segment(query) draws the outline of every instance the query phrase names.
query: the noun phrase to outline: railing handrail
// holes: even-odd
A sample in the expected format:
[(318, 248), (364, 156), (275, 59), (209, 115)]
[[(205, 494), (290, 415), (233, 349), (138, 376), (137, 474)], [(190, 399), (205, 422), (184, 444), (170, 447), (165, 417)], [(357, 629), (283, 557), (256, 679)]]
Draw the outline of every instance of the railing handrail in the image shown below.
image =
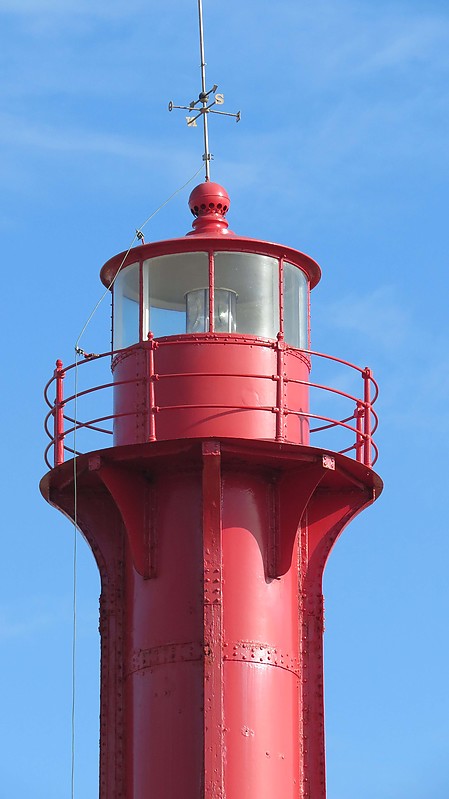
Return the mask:
[[(220, 408), (228, 410), (255, 410), (275, 412), (280, 416), (294, 415), (304, 419), (317, 420), (326, 424), (310, 429), (311, 434), (334, 428), (345, 429), (355, 434), (355, 442), (338, 452), (342, 454), (355, 450), (357, 460), (371, 467), (378, 459), (378, 448), (372, 438), (378, 427), (379, 420), (373, 405), (377, 400), (379, 391), (378, 386), (368, 367), (362, 368), (338, 357), (311, 350), (296, 350), (283, 343), (263, 341), (263, 345), (295, 352), (310, 359), (319, 358), (336, 363), (357, 372), (363, 379), (363, 396), (359, 397), (337, 388), (312, 381), (288, 377), (281, 373), (271, 374), (222, 372), (189, 372), (162, 374), (154, 374), (154, 365), (146, 376), (117, 381), (105, 382), (63, 397), (63, 380), (68, 373), (80, 366), (124, 353), (123, 350), (106, 352), (85, 357), (65, 367), (59, 360), (53, 374), (44, 389), (44, 398), (49, 410), (44, 419), (44, 429), (50, 440), (44, 452), (44, 460), (51, 469), (48, 455), (53, 446), (56, 465), (64, 460), (64, 451), (79, 455), (67, 442), (66, 437), (78, 429), (86, 429), (102, 435), (112, 435), (112, 430), (97, 426), (101, 423), (132, 415), (135, 411), (108, 414), (84, 421), (78, 420), (66, 413), (67, 406), (79, 399), (102, 390), (115, 388), (120, 385), (145, 382), (149, 385), (151, 401), (149, 411), (152, 434), (149, 440), (155, 440), (154, 414), (165, 411), (189, 408), (212, 410)], [(155, 381), (184, 377), (205, 377), (211, 379), (223, 377), (275, 380), (305, 386), (336, 395), (355, 404), (354, 412), (341, 420), (311, 412), (282, 406), (264, 405), (240, 406), (224, 403), (204, 403), (156, 406), (154, 388)], [(148, 343), (150, 352), (162, 345), (180, 343), (178, 336), (175, 341), (169, 339), (153, 340)], [(49, 389), (56, 382), (56, 398), (53, 404), (49, 398)], [(54, 433), (49, 429), (50, 418), (54, 420)], [(69, 429), (64, 429), (64, 422), (69, 422)], [(278, 385), (277, 398), (278, 405), (280, 393)], [(355, 418), (355, 425), (348, 424)]]

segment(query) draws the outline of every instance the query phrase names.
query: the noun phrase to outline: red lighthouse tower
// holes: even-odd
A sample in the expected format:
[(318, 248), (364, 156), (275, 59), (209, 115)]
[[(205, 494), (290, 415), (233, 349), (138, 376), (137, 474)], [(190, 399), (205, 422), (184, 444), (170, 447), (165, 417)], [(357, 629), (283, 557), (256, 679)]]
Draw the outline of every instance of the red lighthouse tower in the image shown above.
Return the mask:
[[(138, 246), (107, 261), (100, 278), (111, 291), (113, 306), (113, 350), (65, 368), (60, 360), (45, 392), (50, 410), (45, 422), (55, 460), (40, 486), (46, 499), (75, 521), (92, 548), (101, 576), (100, 624), (101, 653), (100, 799), (325, 799), (322, 574), (331, 548), (349, 520), (375, 500), (383, 485), (372, 468), (378, 453), (372, 437), (378, 422), (373, 406), (378, 391), (370, 371), (309, 349), (310, 292), (320, 279), (320, 268), (310, 257), (290, 247), (236, 235), (228, 229), (229, 198), (224, 188), (210, 181), (206, 116), (214, 104), (205, 86), (201, 7), (199, 0), (202, 80), (200, 99), (186, 108), (204, 120), (206, 181), (194, 189), (188, 202), (194, 216), (193, 229), (184, 237)], [(95, 378), (95, 369), (110, 360), (113, 380)], [(83, 454), (70, 434), (87, 432), (91, 437)], [(93, 374), (91, 386), (79, 390), (79, 369)], [(86, 405), (90, 419), (82, 416), (82, 405), (98, 395), (97, 402)], [(75, 374), (75, 389), (62, 392)], [(112, 391), (112, 410), (105, 396)]]
[[(230, 200), (222, 187), (206, 181), (191, 192), (190, 207), (195, 218), (190, 235), (142, 246), (108, 260), (100, 275), (113, 294), (113, 343), (112, 360), (113, 409), (77, 426), (103, 430), (107, 417), (113, 421), (113, 443), (63, 462), (72, 396), (62, 397), (63, 378), (71, 373), (59, 361), (55, 372), (56, 402), (51, 404), (55, 464), (43, 480), (42, 491), (49, 502), (76, 521), (93, 550), (101, 575), (101, 799), (176, 799), (248, 799), (269, 797), (325, 799), (325, 776), (322, 637), (323, 629), (322, 573), (331, 548), (346, 524), (380, 494), (381, 481), (372, 469), (375, 385), (370, 371), (311, 351), (308, 343), (309, 294), (321, 275), (314, 260), (290, 247), (233, 235), (225, 218)], [(329, 363), (358, 377), (359, 395), (321, 384), (314, 377), (313, 362)], [(86, 371), (99, 362), (88, 357), (82, 365)], [(92, 388), (104, 394), (104, 383)], [(341, 401), (349, 410), (339, 414)]]

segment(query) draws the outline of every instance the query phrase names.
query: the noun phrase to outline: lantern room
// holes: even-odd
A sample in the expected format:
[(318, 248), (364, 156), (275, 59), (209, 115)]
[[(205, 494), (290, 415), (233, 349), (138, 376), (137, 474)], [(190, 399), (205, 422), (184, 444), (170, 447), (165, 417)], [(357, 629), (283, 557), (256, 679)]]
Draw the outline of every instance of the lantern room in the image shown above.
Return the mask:
[(217, 184), (205, 183), (193, 190), (188, 204), (195, 217), (194, 229), (184, 238), (136, 248), (123, 260), (123, 254), (111, 259), (102, 270), (102, 281), (110, 287), (113, 295), (113, 350), (120, 350), (147, 339), (150, 332), (156, 338), (173, 335), (206, 333), (240, 334), (276, 340), (279, 333), (288, 345), (302, 349), (309, 348), (308, 321), (309, 290), (320, 280), (319, 266), (305, 254), (273, 244), (235, 236), (229, 229), (225, 216), (230, 204), (229, 198), (224, 189)]
[[(183, 238), (141, 245), (125, 255), (120, 253), (105, 264), (100, 275), (112, 293), (113, 370), (115, 385), (115, 443), (141, 443), (147, 440), (216, 435), (269, 439), (280, 438), (297, 443), (308, 443), (308, 423), (299, 416), (307, 410), (307, 383), (310, 364), (306, 353), (309, 347), (309, 294), (321, 275), (318, 265), (305, 254), (281, 245), (237, 236), (229, 230), (226, 215), (230, 202), (225, 190), (217, 184), (206, 183), (194, 188), (188, 204), (195, 218), (192, 231)], [(285, 401), (296, 413), (281, 420), (276, 416)], [(148, 378), (152, 384), (148, 393), (144, 387)]]
[(179, 252), (146, 258), (125, 266), (120, 270), (112, 287), (113, 297), (113, 350), (120, 350), (147, 339), (150, 332), (156, 337), (171, 335), (207, 333), (241, 334), (275, 340), (280, 332), (282, 317), (284, 338), (287, 344), (302, 349), (308, 349), (308, 307), (309, 277), (298, 265), (284, 261), (282, 257), (247, 251), (222, 251), (216, 246), (193, 252)]

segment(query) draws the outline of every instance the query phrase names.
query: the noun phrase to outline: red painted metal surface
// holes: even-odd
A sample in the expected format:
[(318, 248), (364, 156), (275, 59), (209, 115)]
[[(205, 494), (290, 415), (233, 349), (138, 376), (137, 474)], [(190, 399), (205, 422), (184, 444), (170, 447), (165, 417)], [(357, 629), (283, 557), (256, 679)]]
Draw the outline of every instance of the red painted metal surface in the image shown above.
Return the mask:
[(148, 243), (132, 249), (128, 252), (119, 253), (107, 261), (102, 268), (100, 273), (103, 284), (110, 287), (118, 271), (134, 263), (142, 263), (148, 259), (166, 255), (190, 253), (199, 251), (208, 253), (227, 252), (233, 252), (266, 255), (273, 258), (283, 259), (297, 266), (307, 275), (310, 282), (310, 287), (314, 288), (320, 280), (321, 272), (319, 265), (309, 256), (288, 246), (235, 235), (211, 235), (207, 232), (180, 238)]
[[(77, 420), (78, 445), (83, 433), (92, 433), (87, 449), (123, 444), (169, 439), (181, 436), (215, 436), (219, 430), (226, 437), (263, 438), (320, 446), (355, 456), (362, 463), (369, 466), (377, 461), (377, 449), (374, 439), (378, 421), (373, 405), (378, 397), (378, 388), (370, 370), (357, 367), (341, 359), (311, 351), (299, 351), (286, 346), (282, 341), (271, 342), (243, 337), (205, 334), (201, 336), (182, 336), (150, 341), (117, 353), (105, 353), (77, 364), (84, 374), (92, 372), (92, 382), (99, 379), (94, 370), (113, 358), (114, 380), (88, 385), (77, 393), (79, 416)], [(64, 461), (64, 451), (74, 453), (70, 444), (74, 426), (74, 392), (62, 397), (62, 379), (74, 376), (75, 364), (65, 367), (61, 364), (45, 388), (45, 396), (49, 409), (45, 422), (45, 428), (50, 440), (45, 453), (47, 465), (53, 449), (55, 466)], [(324, 383), (318, 383), (308, 377), (316, 362), (337, 367), (336, 378), (356, 378), (354, 395)], [(93, 395), (99, 395), (95, 408), (105, 411), (99, 416), (88, 417), (83, 403)], [(309, 393), (314, 391), (314, 399), (325, 400), (324, 414), (319, 412), (324, 402), (310, 402)], [(49, 395), (56, 383), (56, 398), (53, 403)], [(113, 392), (113, 409), (111, 400), (104, 395)], [(228, 353), (243, 353), (231, 358)], [(338, 441), (332, 435), (340, 433)]]
[[(268, 798), (276, 790), (283, 796), (325, 799), (322, 631), (323, 619), (321, 579), (327, 555), (342, 529), (355, 514), (371, 503), (382, 486), (373, 471), (339, 454), (330, 459), (310, 447), (272, 442), (181, 440), (128, 445), (78, 457), (78, 521), (97, 558), (102, 578), (102, 648), (101, 799), (144, 799), (150, 791), (163, 799), (178, 795), (248, 799), (256, 794)], [(73, 464), (69, 461), (50, 472), (41, 485), (46, 498), (69, 515), (73, 514)]]
[[(85, 360), (79, 373), (103, 368), (112, 354), (113, 381), (105, 375), (78, 393), (77, 406), (113, 390), (114, 408), (89, 411), (83, 422), (73, 418), (74, 391), (61, 389), (76, 368), (59, 363), (45, 393), (50, 408), (45, 424), (56, 463), (40, 486), (47, 500), (73, 518), (75, 505), (74, 474), (76, 470), (77, 522), (94, 552), (101, 576), (100, 630), (102, 643), (101, 684), (100, 799), (173, 799), (182, 795), (186, 799), (325, 799), (322, 575), (330, 550), (347, 523), (378, 496), (383, 485), (372, 469), (377, 388), (369, 369), (359, 369), (341, 360), (286, 345), (281, 312), (279, 337), (273, 340), (235, 334), (189, 334), (142, 341), (119, 352)], [(209, 202), (192, 238), (138, 248), (144, 258), (167, 252), (198, 251), (217, 252), (217, 198), (214, 186), (192, 194), (195, 207), (209, 191)], [(230, 236), (236, 250), (276, 255), (282, 272), (283, 257), (308, 272), (311, 284), (319, 275), (309, 258), (279, 246)], [(360, 382), (358, 393), (343, 392), (314, 377), (315, 361), (349, 370)], [(112, 444), (63, 462), (75, 426), (78, 436), (109, 436)], [(102, 279), (110, 282), (120, 263), (120, 255), (105, 266)], [(209, 317), (213, 320), (213, 281), (209, 272)], [(55, 383), (55, 403), (48, 397)]]
[(64, 461), (64, 399), (63, 382), (65, 375), (62, 361), (58, 359), (56, 363), (56, 368), (54, 372), (54, 378), (56, 385), (56, 391), (54, 417), (54, 460), (56, 465)]
[(230, 205), (230, 199), (225, 189), (218, 184), (209, 181), (198, 185), (193, 190), (189, 198), (189, 207), (195, 218), (193, 225), (193, 230), (187, 235), (235, 235), (229, 230), (226, 215)]

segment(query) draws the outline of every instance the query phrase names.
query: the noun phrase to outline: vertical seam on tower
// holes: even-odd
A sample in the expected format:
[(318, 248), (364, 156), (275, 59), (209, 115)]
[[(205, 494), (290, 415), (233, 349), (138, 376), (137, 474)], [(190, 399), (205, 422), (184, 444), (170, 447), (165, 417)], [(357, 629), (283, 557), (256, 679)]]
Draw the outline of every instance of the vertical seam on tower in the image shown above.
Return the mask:
[(218, 442), (208, 441), (202, 443), (203, 467), (203, 595), (204, 609), (204, 789), (204, 796), (208, 799), (224, 799), (223, 733), (223, 650), (222, 585), (222, 524), (221, 493), (221, 469), (220, 446)]

